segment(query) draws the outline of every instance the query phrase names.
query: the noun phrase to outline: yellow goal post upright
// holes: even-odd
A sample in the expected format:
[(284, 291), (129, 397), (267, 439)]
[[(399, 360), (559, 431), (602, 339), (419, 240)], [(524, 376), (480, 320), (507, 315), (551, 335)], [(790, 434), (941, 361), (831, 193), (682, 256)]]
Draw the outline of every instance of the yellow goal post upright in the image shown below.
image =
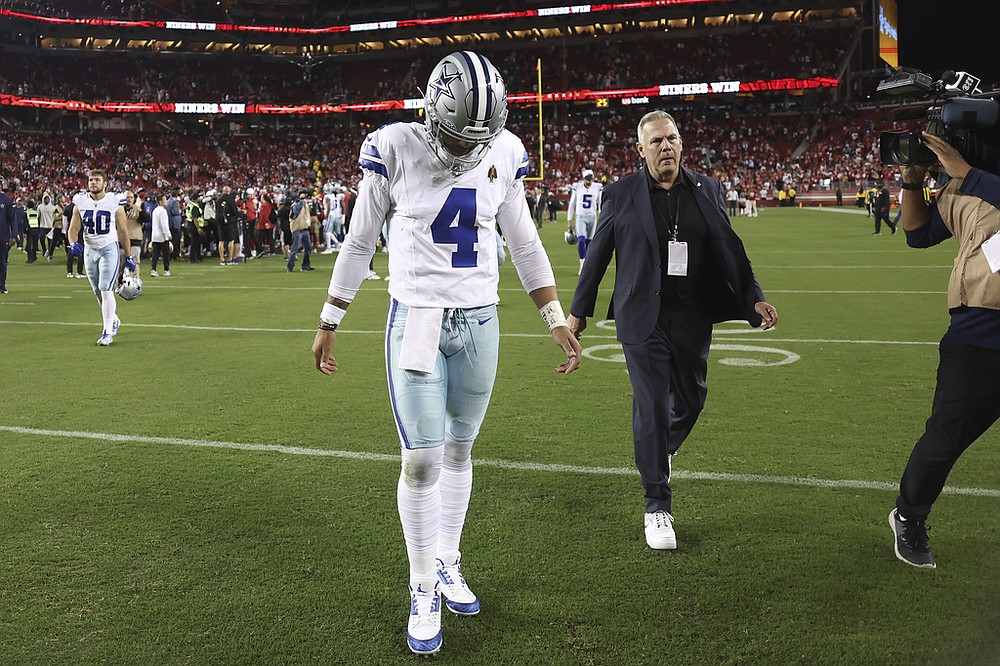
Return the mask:
[(541, 58), (538, 58), (536, 63), (537, 81), (537, 100), (538, 122), (539, 173), (539, 175), (526, 177), (522, 180), (529, 181), (544, 181), (544, 168), (545, 170), (544, 153), (543, 121), (542, 102), (543, 98), (542, 85), (542, 75)]

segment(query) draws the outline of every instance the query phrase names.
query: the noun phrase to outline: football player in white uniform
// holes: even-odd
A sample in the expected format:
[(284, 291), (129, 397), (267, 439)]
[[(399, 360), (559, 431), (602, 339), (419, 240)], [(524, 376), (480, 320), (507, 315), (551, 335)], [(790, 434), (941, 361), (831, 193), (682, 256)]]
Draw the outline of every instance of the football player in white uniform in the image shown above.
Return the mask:
[[(90, 170), (88, 177), (88, 191), (76, 194), (73, 198), (74, 207), (68, 238), (77, 238), (82, 225), (84, 245), (74, 241), (70, 251), (75, 257), (83, 253), (86, 273), (102, 310), (103, 332), (96, 344), (103, 346), (110, 345), (118, 331), (120, 321), (116, 314), (116, 303), (114, 291), (120, 270), (122, 252), (128, 253), (130, 244), (127, 228), (127, 217), (119, 197), (106, 191), (107, 176), (104, 170)], [(124, 259), (124, 266), (134, 273), (137, 265), (127, 253)]]
[(323, 188), (324, 194), (323, 199), (324, 221), (324, 236), (326, 248), (322, 254), (332, 254), (340, 245), (339, 240), (343, 229), (344, 211), (344, 195), (339, 185), (332, 183), (327, 183)]
[[(583, 180), (574, 184), (572, 190), (568, 206), (567, 218), (568, 230), (575, 230), (581, 272), (585, 260), (589, 243), (593, 237), (600, 208), (600, 202), (603, 185), (594, 181), (594, 172), (586, 168), (582, 173)], [(574, 226), (574, 216), (576, 221)]]
[(466, 50), (446, 56), (432, 70), (424, 100), (425, 122), (389, 124), (367, 135), (359, 157), (363, 175), (348, 233), (335, 266), (312, 350), (316, 368), (329, 376), (339, 365), (331, 353), (337, 328), (364, 278), (383, 223), (388, 227), (391, 302), (387, 318), (385, 347), (390, 403), (400, 442), (402, 463), (396, 498), (409, 560), (410, 611), (406, 639), (413, 653), (435, 653), (441, 646), (441, 602), (458, 615), (476, 615), (481, 603), (463, 578), (459, 546), (472, 484), (471, 451), (493, 390), (499, 346), (497, 245), (493, 225), (500, 224), (521, 282), (538, 309), (567, 360), (555, 369), (567, 374), (579, 366), (580, 345), (566, 327), (550, 264), (526, 205), (523, 182), (529, 166), (522, 142), (505, 128), (507, 90), (499, 73), (485, 57)]

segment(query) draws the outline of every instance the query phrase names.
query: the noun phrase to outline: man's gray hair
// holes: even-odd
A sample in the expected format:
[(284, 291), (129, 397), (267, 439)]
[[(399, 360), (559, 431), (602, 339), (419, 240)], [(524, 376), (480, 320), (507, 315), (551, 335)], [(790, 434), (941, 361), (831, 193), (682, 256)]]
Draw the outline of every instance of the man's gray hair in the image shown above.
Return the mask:
[(662, 110), (655, 110), (645, 114), (640, 120), (637, 127), (637, 139), (641, 144), (642, 138), (642, 130), (645, 125), (651, 122), (658, 120), (665, 119), (673, 123), (678, 130), (679, 135), (679, 127), (672, 115)]

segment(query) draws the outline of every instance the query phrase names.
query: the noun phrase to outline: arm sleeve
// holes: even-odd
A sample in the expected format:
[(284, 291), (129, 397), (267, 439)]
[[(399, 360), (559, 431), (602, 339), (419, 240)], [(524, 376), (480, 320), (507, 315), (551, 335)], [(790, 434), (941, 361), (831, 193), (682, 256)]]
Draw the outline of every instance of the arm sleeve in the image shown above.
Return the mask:
[(367, 273), (369, 264), (375, 251), (376, 243), (383, 224), (388, 220), (391, 204), (387, 178), (371, 170), (365, 170), (353, 208), (350, 228), (334, 267), (328, 291), (330, 296), (349, 302), (353, 301)]
[(571, 193), (567, 207), (567, 221), (572, 222), (574, 214), (577, 194), (577, 190), (575, 186), (571, 189)]
[(968, 174), (961, 185), (960, 190), (962, 193), (975, 196), (985, 201), (994, 207), (1000, 209), (1000, 176), (992, 174), (983, 170), (974, 168)]
[(555, 286), (554, 274), (528, 209), (522, 180), (518, 178), (514, 181), (497, 213), (497, 221), (500, 226), (509, 249), (511, 257), (523, 286), (528, 293), (542, 287)]

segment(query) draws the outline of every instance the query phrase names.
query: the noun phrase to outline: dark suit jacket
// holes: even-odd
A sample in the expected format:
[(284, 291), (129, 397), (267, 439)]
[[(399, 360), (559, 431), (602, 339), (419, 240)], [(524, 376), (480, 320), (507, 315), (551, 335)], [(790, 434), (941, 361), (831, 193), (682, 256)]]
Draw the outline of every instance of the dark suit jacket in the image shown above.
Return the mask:
[(6, 244), (11, 236), (15, 236), (17, 232), (14, 219), (14, 205), (9, 196), (0, 191), (0, 242)]
[[(598, 225), (589, 247), (570, 310), (574, 316), (593, 316), (599, 286), (612, 257), (616, 255), (615, 284), (609, 314), (616, 322), (618, 341), (628, 344), (637, 344), (647, 339), (655, 327), (660, 311), (661, 261), (646, 173), (644, 168), (604, 188)], [(703, 285), (703, 305), (713, 322), (742, 318), (756, 328), (763, 320), (753, 309), (756, 302), (765, 300), (741, 241), (730, 225), (720, 181), (684, 169), (694, 184), (694, 197), (705, 219), (709, 260), (708, 284)]]
[(888, 217), (891, 209), (891, 196), (889, 192), (886, 188), (882, 188), (877, 192), (875, 200), (875, 211)]

